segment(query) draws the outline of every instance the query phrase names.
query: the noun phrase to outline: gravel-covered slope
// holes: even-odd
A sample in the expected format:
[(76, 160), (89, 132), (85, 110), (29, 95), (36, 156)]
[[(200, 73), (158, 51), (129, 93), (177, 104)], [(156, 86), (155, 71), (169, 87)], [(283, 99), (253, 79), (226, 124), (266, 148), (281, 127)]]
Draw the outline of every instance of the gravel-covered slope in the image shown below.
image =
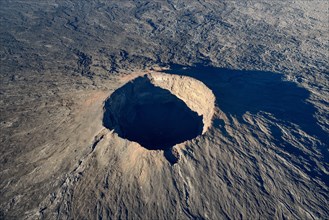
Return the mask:
[[(21, 1), (1, 0), (0, 8), (0, 219), (221, 219), (329, 219), (329, 116), (328, 41), (329, 32), (328, 1), (319, 0), (309, 1), (258, 1), (205, 0), (103, 1), (99, 0), (87, 1)], [(178, 146), (181, 160), (172, 166), (163, 151), (151, 151), (121, 138), (103, 126), (103, 104), (110, 94), (125, 83), (153, 68), (166, 73), (193, 77), (211, 89), (216, 99), (212, 125), (205, 134)]]

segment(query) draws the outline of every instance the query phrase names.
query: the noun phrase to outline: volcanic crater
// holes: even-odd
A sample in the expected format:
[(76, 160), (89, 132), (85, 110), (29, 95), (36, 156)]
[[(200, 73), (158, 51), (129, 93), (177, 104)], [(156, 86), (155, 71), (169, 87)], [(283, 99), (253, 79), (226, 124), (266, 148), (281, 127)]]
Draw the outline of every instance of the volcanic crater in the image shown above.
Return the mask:
[(166, 150), (171, 148), (176, 145), (195, 138), (205, 133), (210, 125), (214, 111), (214, 104), (215, 98), (212, 92), (201, 82), (189, 77), (159, 73), (151, 73), (136, 78), (130, 81), (112, 93), (104, 104), (104, 110), (103, 125), (107, 128), (114, 131), (120, 137), (138, 143), (143, 147), (149, 150)]

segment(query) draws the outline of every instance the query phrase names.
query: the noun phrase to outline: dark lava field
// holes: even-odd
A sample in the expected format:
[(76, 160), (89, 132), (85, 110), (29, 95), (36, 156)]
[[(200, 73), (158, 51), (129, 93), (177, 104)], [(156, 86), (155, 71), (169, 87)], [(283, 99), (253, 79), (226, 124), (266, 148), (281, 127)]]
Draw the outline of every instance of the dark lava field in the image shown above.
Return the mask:
[(329, 219), (329, 2), (325, 0), (125, 0), (118, 1), (91, 0), (0, 0), (0, 219), (178, 219)]

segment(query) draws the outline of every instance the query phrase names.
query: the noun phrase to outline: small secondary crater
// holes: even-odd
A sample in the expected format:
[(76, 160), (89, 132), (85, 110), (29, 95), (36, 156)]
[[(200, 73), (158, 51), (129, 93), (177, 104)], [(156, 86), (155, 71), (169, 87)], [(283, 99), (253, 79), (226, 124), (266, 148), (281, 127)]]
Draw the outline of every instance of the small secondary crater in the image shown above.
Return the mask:
[(190, 140), (202, 134), (204, 130), (204, 124), (203, 115), (192, 109), (181, 99), (168, 90), (157, 85), (153, 78), (148, 75), (137, 78), (129, 82), (122, 87), (116, 90), (105, 102), (103, 124), (107, 128), (113, 130), (122, 138), (139, 143), (142, 146), (150, 150), (165, 150), (185, 141)]

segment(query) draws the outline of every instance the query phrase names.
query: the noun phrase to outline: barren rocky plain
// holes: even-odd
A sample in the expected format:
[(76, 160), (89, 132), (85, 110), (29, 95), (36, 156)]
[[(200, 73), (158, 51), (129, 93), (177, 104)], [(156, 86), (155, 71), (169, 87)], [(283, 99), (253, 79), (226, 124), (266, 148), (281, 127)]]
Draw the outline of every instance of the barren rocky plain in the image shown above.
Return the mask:
[(123, 0), (119, 1), (87, 0), (0, 0), (0, 219), (329, 219), (329, 63), (329, 2), (325, 0), (144, 0)]

